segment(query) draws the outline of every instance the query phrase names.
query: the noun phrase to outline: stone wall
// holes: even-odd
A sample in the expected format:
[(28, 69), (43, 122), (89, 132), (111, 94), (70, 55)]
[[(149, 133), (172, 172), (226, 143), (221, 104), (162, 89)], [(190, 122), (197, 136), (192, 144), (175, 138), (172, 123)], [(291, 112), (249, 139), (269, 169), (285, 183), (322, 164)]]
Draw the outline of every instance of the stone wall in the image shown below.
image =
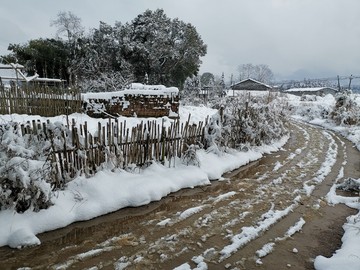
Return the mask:
[(179, 95), (172, 96), (166, 95), (144, 95), (140, 94), (134, 95), (125, 95), (123, 96), (115, 96), (110, 99), (90, 99), (83, 104), (83, 108), (88, 115), (92, 117), (102, 118), (106, 118), (110, 115), (115, 116), (124, 116), (131, 117), (135, 116), (140, 117), (160, 117), (167, 116), (171, 118), (178, 118), (179, 108)]

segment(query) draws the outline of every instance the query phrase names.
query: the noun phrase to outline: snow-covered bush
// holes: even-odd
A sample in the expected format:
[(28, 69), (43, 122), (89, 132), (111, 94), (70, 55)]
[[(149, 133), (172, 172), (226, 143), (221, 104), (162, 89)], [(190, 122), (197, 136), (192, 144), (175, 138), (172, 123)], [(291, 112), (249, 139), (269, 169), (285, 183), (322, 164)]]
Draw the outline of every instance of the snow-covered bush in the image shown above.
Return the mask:
[(51, 185), (45, 181), (51, 178), (51, 170), (49, 161), (47, 159), (50, 148), (49, 142), (39, 135), (30, 134), (22, 136), (19, 124), (10, 122), (5, 124), (0, 124), (0, 210), (11, 208), (20, 213), (30, 209), (38, 211), (51, 205), (51, 199), (50, 197)]
[(270, 144), (274, 140), (278, 140), (288, 132), (285, 126), (286, 117), (283, 112), (284, 106), (279, 100), (275, 99), (269, 103), (269, 97), (259, 96), (260, 97), (231, 99), (224, 100), (220, 107), (220, 112), (212, 116), (208, 124), (205, 128), (205, 132), (206, 148), (212, 151), (217, 152), (231, 148), (245, 149), (249, 146), (258, 146), (264, 144)]
[(345, 92), (336, 96), (336, 102), (335, 107), (331, 114), (331, 118), (335, 121), (337, 125), (359, 125), (360, 123), (360, 107), (358, 103), (354, 100), (353, 96), (349, 93)]
[(334, 108), (335, 100), (333, 95), (329, 94), (323, 97), (314, 95), (305, 95), (301, 97), (290, 95), (287, 96), (290, 102), (289, 109), (289, 113), (298, 116), (300, 116), (307, 121), (311, 121), (317, 118), (324, 119), (328, 119)]
[(113, 72), (104, 72), (97, 75), (88, 76), (87, 78), (82, 80), (78, 83), (83, 93), (84, 92), (109, 92), (122, 90), (132, 82), (133, 82), (133, 76), (126, 74), (126, 76), (119, 72), (111, 71)]
[(219, 111), (215, 114), (210, 117), (209, 122), (205, 127), (205, 132), (204, 136), (205, 140), (205, 147), (208, 152), (213, 152), (219, 155), (224, 149), (225, 151), (228, 144), (229, 139), (230, 141), (231, 131), (231, 123), (232, 117), (228, 114), (224, 114), (224, 109), (222, 106)]
[(197, 155), (196, 151), (200, 149), (200, 147), (201, 146), (192, 144), (187, 146), (187, 149), (183, 154), (181, 158), (182, 159), (182, 163), (188, 165), (200, 166), (200, 161)]
[(273, 104), (253, 103), (245, 106), (237, 106), (233, 108), (233, 131), (231, 135), (231, 142), (232, 146), (243, 145), (259, 146), (263, 144), (271, 144), (272, 140), (277, 140), (284, 136), (287, 132), (285, 125), (286, 116), (278, 109), (280, 108)]

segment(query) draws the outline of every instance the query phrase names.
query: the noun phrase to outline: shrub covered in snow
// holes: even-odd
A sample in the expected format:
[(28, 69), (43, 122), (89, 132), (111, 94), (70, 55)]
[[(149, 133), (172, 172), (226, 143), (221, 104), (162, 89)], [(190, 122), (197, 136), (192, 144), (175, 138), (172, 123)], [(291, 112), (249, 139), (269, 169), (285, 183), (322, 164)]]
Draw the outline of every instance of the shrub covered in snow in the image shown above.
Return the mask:
[(212, 151), (217, 152), (225, 148), (237, 148), (244, 149), (250, 146), (259, 146), (263, 144), (270, 144), (273, 140), (277, 140), (284, 136), (287, 132), (285, 125), (286, 118), (283, 112), (283, 105), (276, 99), (271, 102), (265, 97), (258, 97), (254, 99), (227, 99), (221, 106), (219, 113), (213, 115), (205, 129), (206, 148)]
[(18, 212), (23, 212), (29, 209), (38, 211), (51, 205), (50, 194), (51, 189), (50, 184), (45, 181), (50, 178), (51, 171), (49, 161), (47, 160), (50, 144), (44, 140), (39, 136), (31, 134), (22, 136), (19, 124), (10, 122), (10, 123), (0, 125), (0, 210), (11, 208)]
[(353, 96), (349, 93), (346, 92), (341, 94), (336, 97), (336, 102), (335, 107), (331, 114), (331, 118), (335, 121), (337, 125), (359, 125), (360, 123), (360, 107), (358, 103), (354, 100), (354, 96)]
[(200, 149), (200, 147), (201, 146), (192, 144), (188, 146), (187, 145), (187, 149), (182, 156), (182, 163), (188, 165), (200, 166), (200, 161), (197, 155), (196, 151)]
[(319, 96), (311, 95), (305, 95), (301, 97), (296, 96), (292, 95), (287, 95), (290, 102), (289, 108), (289, 112), (294, 115), (299, 116), (308, 121), (311, 121), (317, 118), (324, 119), (328, 119), (330, 115), (334, 108), (335, 100), (333, 95), (330, 94), (323, 97)]
[(301, 97), (297, 97), (292, 95), (288, 95), (290, 103), (290, 113), (301, 117), (307, 121), (311, 121), (315, 119), (322, 119), (334, 121), (336, 125), (344, 126), (355, 125), (360, 125), (360, 96), (349, 92), (344, 92), (334, 96), (330, 94), (323, 97), (314, 95), (305, 95)]

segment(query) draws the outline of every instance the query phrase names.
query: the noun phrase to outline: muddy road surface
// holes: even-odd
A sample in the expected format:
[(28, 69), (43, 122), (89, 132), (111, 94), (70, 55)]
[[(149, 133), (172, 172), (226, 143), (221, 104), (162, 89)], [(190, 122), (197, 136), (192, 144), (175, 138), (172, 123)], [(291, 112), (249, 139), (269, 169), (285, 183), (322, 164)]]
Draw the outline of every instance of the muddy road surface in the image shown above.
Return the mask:
[(42, 245), (21, 250), (12, 250), (6, 247), (0, 248), (1, 269), (17, 269), (21, 267), (28, 267), (32, 269), (175, 269), (290, 269), (313, 269), (313, 259), (318, 255), (330, 256), (341, 244), (342, 226), (348, 216), (356, 212), (343, 205), (328, 206), (325, 197), (332, 185), (348, 177), (360, 178), (360, 153), (347, 141), (332, 132), (294, 121), (291, 125), (292, 132), (291, 137), (281, 151), (268, 155), (261, 159), (226, 175), (219, 181), (214, 181), (211, 185), (177, 192), (160, 201), (138, 208), (129, 208), (86, 222), (75, 223), (65, 228), (39, 235)]

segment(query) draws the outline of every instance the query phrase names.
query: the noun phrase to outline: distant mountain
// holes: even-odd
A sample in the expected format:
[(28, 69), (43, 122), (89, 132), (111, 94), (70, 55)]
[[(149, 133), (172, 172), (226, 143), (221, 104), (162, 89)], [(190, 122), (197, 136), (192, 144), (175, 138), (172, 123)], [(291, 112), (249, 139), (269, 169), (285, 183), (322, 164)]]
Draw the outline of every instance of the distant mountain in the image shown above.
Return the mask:
[(325, 69), (317, 70), (303, 69), (299, 69), (294, 72), (290, 74), (285, 75), (283, 74), (276, 74), (276, 80), (295, 80), (314, 79), (332, 77), (336, 77), (337, 75), (334, 71), (330, 70), (323, 70)]

